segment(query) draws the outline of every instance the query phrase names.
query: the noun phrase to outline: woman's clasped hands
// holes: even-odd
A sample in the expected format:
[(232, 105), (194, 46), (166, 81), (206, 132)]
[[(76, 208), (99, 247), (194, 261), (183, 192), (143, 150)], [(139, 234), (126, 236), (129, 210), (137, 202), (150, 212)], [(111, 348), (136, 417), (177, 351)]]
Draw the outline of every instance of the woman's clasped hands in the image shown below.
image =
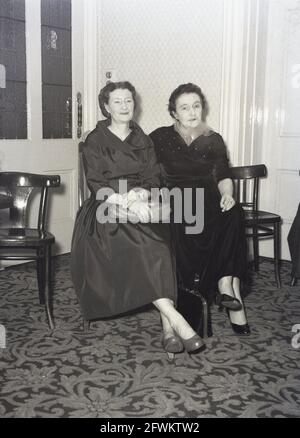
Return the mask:
[(164, 202), (160, 203), (158, 199), (151, 200), (150, 192), (148, 190), (141, 188), (135, 188), (124, 194), (120, 194), (116, 193), (109, 197), (107, 201), (109, 204), (109, 215), (115, 221), (116, 217), (124, 222), (128, 221), (134, 223), (148, 223), (152, 222), (156, 223), (169, 220), (171, 210), (168, 202)]
[(106, 200), (109, 205), (109, 215), (115, 219), (116, 218), (136, 223), (138, 222), (147, 223), (151, 221), (151, 210), (150, 206), (148, 202), (150, 194), (150, 192), (145, 189), (141, 188), (137, 188), (129, 191), (129, 192), (122, 194), (116, 193), (112, 195)]
[(146, 223), (151, 222), (151, 211), (150, 206), (148, 202), (149, 200), (150, 192), (145, 189), (141, 188), (136, 188), (138, 189), (133, 189), (129, 191), (126, 195), (127, 195), (127, 209), (137, 217), (139, 222)]

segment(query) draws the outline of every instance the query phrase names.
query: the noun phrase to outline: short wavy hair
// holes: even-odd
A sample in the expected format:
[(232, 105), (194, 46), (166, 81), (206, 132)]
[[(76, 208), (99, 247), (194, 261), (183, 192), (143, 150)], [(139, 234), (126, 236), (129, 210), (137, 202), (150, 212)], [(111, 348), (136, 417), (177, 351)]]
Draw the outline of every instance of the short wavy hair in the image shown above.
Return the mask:
[(175, 118), (174, 113), (175, 111), (176, 113), (176, 102), (179, 97), (183, 94), (188, 93), (194, 93), (198, 95), (200, 99), (203, 113), (203, 115), (206, 115), (208, 108), (207, 101), (200, 87), (192, 83), (188, 83), (186, 84), (182, 84), (177, 87), (171, 94), (169, 100), (168, 106), (168, 110), (172, 118)]
[(105, 117), (109, 119), (111, 117), (110, 115), (107, 111), (104, 104), (108, 104), (109, 100), (110, 93), (117, 89), (126, 89), (130, 91), (132, 95), (134, 103), (134, 109), (136, 105), (136, 92), (135, 88), (130, 82), (126, 81), (123, 81), (119, 82), (108, 82), (101, 90), (98, 96), (99, 105), (102, 113)]

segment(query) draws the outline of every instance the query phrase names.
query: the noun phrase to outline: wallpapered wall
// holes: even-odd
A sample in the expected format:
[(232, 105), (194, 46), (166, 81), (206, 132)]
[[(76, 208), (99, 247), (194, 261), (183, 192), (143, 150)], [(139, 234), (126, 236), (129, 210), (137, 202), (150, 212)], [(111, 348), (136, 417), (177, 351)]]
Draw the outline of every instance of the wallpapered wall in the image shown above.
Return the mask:
[(172, 120), (167, 111), (167, 104), (170, 93), (179, 83), (193, 82), (201, 86), (208, 100), (210, 109), (208, 122), (214, 129), (219, 130), (221, 89), (222, 51), (223, 21), (223, 5), (225, 0), (101, 0), (99, 13), (100, 65), (99, 88), (105, 84), (105, 71), (112, 68), (116, 69), (116, 79), (121, 80), (129, 80), (134, 84), (141, 97), (141, 113), (139, 117), (139, 121), (144, 130), (148, 133), (159, 126), (172, 124)]

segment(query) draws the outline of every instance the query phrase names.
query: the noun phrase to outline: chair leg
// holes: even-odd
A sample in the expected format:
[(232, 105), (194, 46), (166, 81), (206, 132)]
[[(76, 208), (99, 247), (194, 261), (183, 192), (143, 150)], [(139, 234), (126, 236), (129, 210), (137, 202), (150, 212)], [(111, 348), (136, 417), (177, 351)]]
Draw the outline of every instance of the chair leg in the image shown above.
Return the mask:
[(258, 236), (258, 232), (257, 227), (253, 227), (253, 248), (254, 264), (254, 268), (256, 272), (259, 270), (259, 253)]
[(43, 250), (38, 250), (37, 269), (37, 276), (39, 295), (39, 301), (41, 305), (45, 305), (45, 258), (43, 252)]
[(280, 273), (279, 269), (280, 249), (280, 223), (275, 223), (274, 226), (274, 254), (275, 272), (275, 276), (278, 289), (279, 288), (281, 287)]
[(208, 334), (208, 307), (206, 299), (200, 294), (199, 295), (200, 299), (202, 303), (203, 321), (203, 327), (202, 325), (203, 331), (203, 338), (207, 338)]
[(89, 331), (90, 325), (90, 321), (85, 319), (83, 319), (83, 329), (85, 333), (88, 333)]
[(291, 284), (292, 287), (296, 285), (297, 283), (297, 279), (294, 277), (292, 277)]
[(51, 310), (51, 294), (52, 290), (51, 277), (51, 261), (52, 263), (51, 256), (51, 245), (48, 245), (45, 251), (46, 260), (45, 261), (45, 307), (49, 325), (50, 329), (54, 329), (54, 324), (52, 315)]
[(203, 338), (207, 338), (208, 334), (208, 307), (206, 299), (204, 298), (199, 289), (200, 279), (198, 274), (196, 272), (194, 279), (195, 292), (196, 291), (197, 291), (197, 295), (200, 299), (202, 304), (202, 328)]

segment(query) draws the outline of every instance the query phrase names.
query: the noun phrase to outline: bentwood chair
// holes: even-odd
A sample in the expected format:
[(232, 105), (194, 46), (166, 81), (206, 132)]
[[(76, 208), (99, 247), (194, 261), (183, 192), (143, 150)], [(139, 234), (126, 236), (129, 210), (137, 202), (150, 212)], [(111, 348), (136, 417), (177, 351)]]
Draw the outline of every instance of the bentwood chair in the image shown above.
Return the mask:
[[(9, 214), (4, 223), (1, 219), (0, 238), (0, 260), (18, 260), (27, 261), (36, 260), (37, 266), (37, 275), (40, 304), (45, 305), (46, 314), (50, 328), (53, 329), (54, 325), (51, 308), (51, 248), (55, 240), (54, 236), (46, 230), (46, 212), (48, 197), (48, 189), (60, 186), (60, 176), (56, 175), (46, 175), (18, 172), (0, 172), (0, 187), (3, 192), (13, 200), (9, 206)], [(37, 192), (40, 192), (40, 197), (37, 224), (36, 228), (28, 228), (29, 201), (32, 195)]]
[(280, 251), (280, 232), (281, 218), (279, 215), (269, 212), (259, 210), (258, 206), (259, 194), (259, 186), (260, 178), (267, 177), (267, 167), (263, 164), (258, 165), (231, 167), (232, 178), (235, 182), (236, 187), (236, 200), (240, 202), (245, 212), (245, 223), (247, 231), (246, 236), (253, 239), (253, 247), (254, 265), (255, 271), (259, 271), (259, 239), (264, 238), (272, 238), (274, 242), (274, 255), (275, 277), (278, 289), (281, 285), (279, 267)]
[[(210, 313), (209, 312), (208, 304), (205, 298), (202, 294), (199, 285), (200, 280), (198, 274), (195, 274), (193, 286), (189, 288), (179, 285), (181, 293), (178, 298), (180, 301), (180, 305), (181, 313), (187, 318), (189, 318), (190, 311), (187, 306), (194, 306), (195, 310), (193, 319), (190, 323), (194, 329), (201, 337), (206, 338), (211, 335), (211, 327), (209, 324)], [(199, 313), (201, 314), (201, 318), (198, 317)], [(185, 304), (188, 308), (185, 309)]]

